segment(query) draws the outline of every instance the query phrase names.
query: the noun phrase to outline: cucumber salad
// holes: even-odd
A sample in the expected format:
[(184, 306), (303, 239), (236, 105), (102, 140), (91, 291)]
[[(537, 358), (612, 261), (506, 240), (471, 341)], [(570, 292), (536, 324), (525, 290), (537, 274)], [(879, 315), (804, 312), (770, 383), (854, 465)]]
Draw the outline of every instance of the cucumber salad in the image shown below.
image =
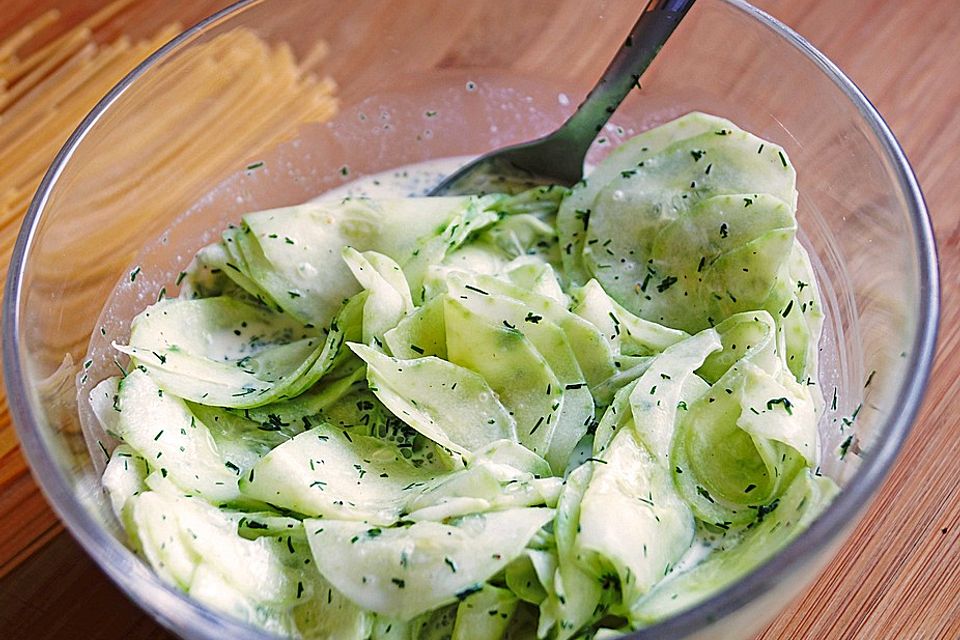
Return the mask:
[(299, 638), (375, 640), (611, 637), (653, 624), (688, 608), (745, 575), (791, 541), (828, 504), (838, 487), (819, 473), (817, 355), (823, 314), (810, 260), (797, 239), (795, 172), (783, 149), (715, 116), (692, 113), (625, 141), (573, 189), (550, 185), (517, 193), (454, 197), (341, 197), (247, 215), (197, 254), (179, 281), (179, 295), (148, 306), (133, 320), (128, 340), (114, 347), (130, 359), (124, 375), (99, 382), (89, 398), (100, 424), (116, 441), (102, 483), (132, 546), (162, 579), (215, 609), (277, 634)]

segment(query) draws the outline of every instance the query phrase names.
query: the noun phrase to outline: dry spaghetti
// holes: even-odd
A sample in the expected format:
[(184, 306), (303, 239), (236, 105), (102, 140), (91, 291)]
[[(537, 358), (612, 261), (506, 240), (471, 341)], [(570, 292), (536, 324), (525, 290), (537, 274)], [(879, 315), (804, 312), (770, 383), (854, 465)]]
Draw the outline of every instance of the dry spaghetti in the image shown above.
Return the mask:
[[(77, 192), (77, 210), (101, 210), (106, 214), (126, 208), (158, 208), (175, 213), (185, 210), (219, 179), (235, 170), (237, 161), (252, 150), (265, 149), (288, 136), (300, 123), (325, 121), (335, 114), (334, 82), (313, 72), (323, 61), (326, 49), (321, 42), (298, 61), (289, 45), (268, 43), (250, 31), (238, 29), (193, 46), (179, 56), (175, 73), (156, 72), (150, 81), (161, 83), (163, 99), (145, 112), (116, 123), (115, 136), (136, 142), (115, 146), (101, 167), (118, 178), (107, 186), (100, 184)], [(135, 41), (125, 35), (105, 42), (102, 29), (135, 0), (116, 0), (74, 27), (51, 38), (61, 17), (59, 10), (49, 10), (0, 43), (0, 279), (5, 277), (18, 226), (48, 166), (73, 130), (108, 90), (153, 52), (183, 29), (179, 24), (168, 25), (147, 38)], [(4, 393), (0, 395), (0, 487), (27, 472), (7, 415)], [(131, 242), (137, 230), (131, 228), (129, 237), (114, 231), (97, 239), (120, 247)], [(117, 265), (78, 265), (78, 272), (91, 274)], [(73, 343), (79, 336), (63, 336), (59, 339)], [(149, 180), (133, 178), (149, 174)]]

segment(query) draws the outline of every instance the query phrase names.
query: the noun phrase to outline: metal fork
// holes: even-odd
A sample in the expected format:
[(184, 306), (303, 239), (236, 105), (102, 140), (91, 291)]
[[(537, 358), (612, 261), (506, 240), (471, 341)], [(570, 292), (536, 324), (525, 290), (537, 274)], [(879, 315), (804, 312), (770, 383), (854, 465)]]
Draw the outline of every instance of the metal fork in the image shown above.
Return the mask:
[(696, 0), (651, 0), (597, 83), (575, 112), (560, 128), (540, 139), (496, 150), (473, 161), (449, 176), (426, 194), (432, 196), (480, 193), (500, 189), (495, 185), (500, 185), (505, 189), (550, 184), (571, 186), (582, 178), (584, 158), (594, 139), (631, 90), (640, 86), (639, 79)]

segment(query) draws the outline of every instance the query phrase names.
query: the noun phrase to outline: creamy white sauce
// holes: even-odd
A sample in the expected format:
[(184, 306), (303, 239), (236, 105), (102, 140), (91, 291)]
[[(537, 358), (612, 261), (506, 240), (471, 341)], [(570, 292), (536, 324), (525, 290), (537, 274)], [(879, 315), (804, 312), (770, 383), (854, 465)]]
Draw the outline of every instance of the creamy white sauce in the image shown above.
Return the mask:
[(383, 198), (388, 197), (410, 197), (423, 196), (446, 177), (472, 160), (474, 156), (459, 156), (431, 160), (359, 177), (341, 186), (325, 192), (311, 201), (320, 201), (353, 197)]
[[(434, 159), (373, 174), (362, 176), (321, 194), (310, 202), (356, 197), (382, 198), (387, 197), (415, 197), (424, 196), (445, 178), (476, 158), (474, 156), (456, 156), (444, 158)], [(588, 175), (595, 166), (587, 163), (584, 167), (584, 175)]]

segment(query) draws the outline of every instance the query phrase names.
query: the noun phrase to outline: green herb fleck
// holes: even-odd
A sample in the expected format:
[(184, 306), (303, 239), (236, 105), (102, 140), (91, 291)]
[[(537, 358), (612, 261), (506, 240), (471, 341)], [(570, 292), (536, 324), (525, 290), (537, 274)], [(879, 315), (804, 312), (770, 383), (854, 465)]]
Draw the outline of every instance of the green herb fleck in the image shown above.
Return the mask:
[(768, 411), (773, 410), (774, 405), (779, 404), (783, 406), (788, 415), (792, 415), (792, 410), (793, 404), (788, 398), (784, 397), (772, 399), (766, 403), (766, 407)]

